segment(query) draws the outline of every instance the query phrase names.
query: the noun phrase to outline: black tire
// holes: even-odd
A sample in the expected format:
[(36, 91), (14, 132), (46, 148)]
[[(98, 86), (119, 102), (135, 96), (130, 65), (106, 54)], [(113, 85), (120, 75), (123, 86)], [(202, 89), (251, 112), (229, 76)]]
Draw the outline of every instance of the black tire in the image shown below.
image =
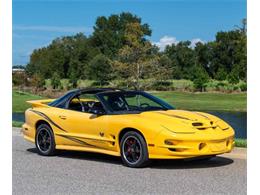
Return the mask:
[(123, 162), (123, 164), (129, 167), (134, 168), (138, 168), (146, 166), (149, 162), (148, 151), (146, 142), (144, 138), (138, 133), (134, 131), (130, 131), (126, 133), (125, 133), (120, 142), (120, 148), (121, 158)]
[(53, 132), (50, 126), (46, 124), (41, 124), (37, 129), (35, 139), (35, 143), (38, 153), (39, 154), (45, 156), (49, 156), (54, 155), (55, 151), (55, 141), (54, 137)]

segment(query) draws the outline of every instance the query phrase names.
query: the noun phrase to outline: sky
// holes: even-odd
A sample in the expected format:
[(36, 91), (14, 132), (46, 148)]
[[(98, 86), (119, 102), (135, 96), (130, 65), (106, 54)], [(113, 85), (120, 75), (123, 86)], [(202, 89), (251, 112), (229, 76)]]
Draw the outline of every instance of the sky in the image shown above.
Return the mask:
[(190, 40), (194, 46), (197, 41), (206, 42), (214, 40), (216, 32), (221, 31), (225, 31), (233, 29), (236, 25), (240, 25), (242, 19), (246, 17), (246, 0), (165, 0), (161, 1), (157, 0), (67, 0), (13, 0), (13, 65), (25, 65), (29, 62), (30, 54), (36, 49), (50, 44), (52, 40), (58, 37), (70, 35), (74, 35), (80, 31), (89, 36), (93, 31), (93, 27), (98, 16), (108, 16), (112, 14), (118, 14), (122, 12), (130, 12), (142, 18), (142, 23), (148, 23), (152, 31), (152, 36), (148, 38), (162, 50), (167, 45), (181, 41)]

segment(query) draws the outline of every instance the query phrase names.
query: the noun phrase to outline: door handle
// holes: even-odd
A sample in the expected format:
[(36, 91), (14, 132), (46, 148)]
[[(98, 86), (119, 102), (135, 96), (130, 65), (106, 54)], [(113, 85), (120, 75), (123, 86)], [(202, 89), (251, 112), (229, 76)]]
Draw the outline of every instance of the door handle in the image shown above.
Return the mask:
[(64, 116), (60, 115), (59, 118), (65, 120), (66, 120), (66, 116)]

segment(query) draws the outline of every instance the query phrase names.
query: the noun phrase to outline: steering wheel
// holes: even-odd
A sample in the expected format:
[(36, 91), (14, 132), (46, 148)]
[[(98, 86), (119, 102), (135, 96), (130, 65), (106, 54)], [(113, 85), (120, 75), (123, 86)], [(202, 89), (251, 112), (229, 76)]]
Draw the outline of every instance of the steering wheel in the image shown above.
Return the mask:
[(151, 106), (147, 103), (141, 103), (140, 106), (142, 108), (146, 108)]
[(85, 112), (85, 108), (82, 102), (81, 102), (79, 97), (77, 95), (77, 98), (81, 106), (82, 112)]

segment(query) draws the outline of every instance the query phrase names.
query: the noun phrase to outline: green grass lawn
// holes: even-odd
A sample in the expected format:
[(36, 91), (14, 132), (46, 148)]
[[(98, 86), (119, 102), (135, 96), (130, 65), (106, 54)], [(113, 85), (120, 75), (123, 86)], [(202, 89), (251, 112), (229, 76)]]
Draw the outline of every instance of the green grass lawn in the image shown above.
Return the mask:
[(35, 95), (23, 92), (13, 91), (12, 94), (12, 112), (23, 112), (28, 108), (31, 106), (27, 103), (25, 102), (28, 100), (33, 100), (42, 99), (42, 97), (40, 96)]
[(246, 111), (247, 109), (246, 104), (247, 94), (245, 93), (234, 94), (214, 93), (196, 93), (178, 92), (174, 92), (168, 91), (170, 92), (150, 92), (154, 95), (164, 100), (174, 106), (178, 109), (197, 110), (210, 111), (208, 110), (221, 111)]
[(23, 127), (21, 126), (25, 123), (18, 121), (12, 121), (12, 127)]
[(243, 139), (237, 138), (235, 140), (235, 146), (238, 147), (243, 147), (247, 148), (247, 139)]

